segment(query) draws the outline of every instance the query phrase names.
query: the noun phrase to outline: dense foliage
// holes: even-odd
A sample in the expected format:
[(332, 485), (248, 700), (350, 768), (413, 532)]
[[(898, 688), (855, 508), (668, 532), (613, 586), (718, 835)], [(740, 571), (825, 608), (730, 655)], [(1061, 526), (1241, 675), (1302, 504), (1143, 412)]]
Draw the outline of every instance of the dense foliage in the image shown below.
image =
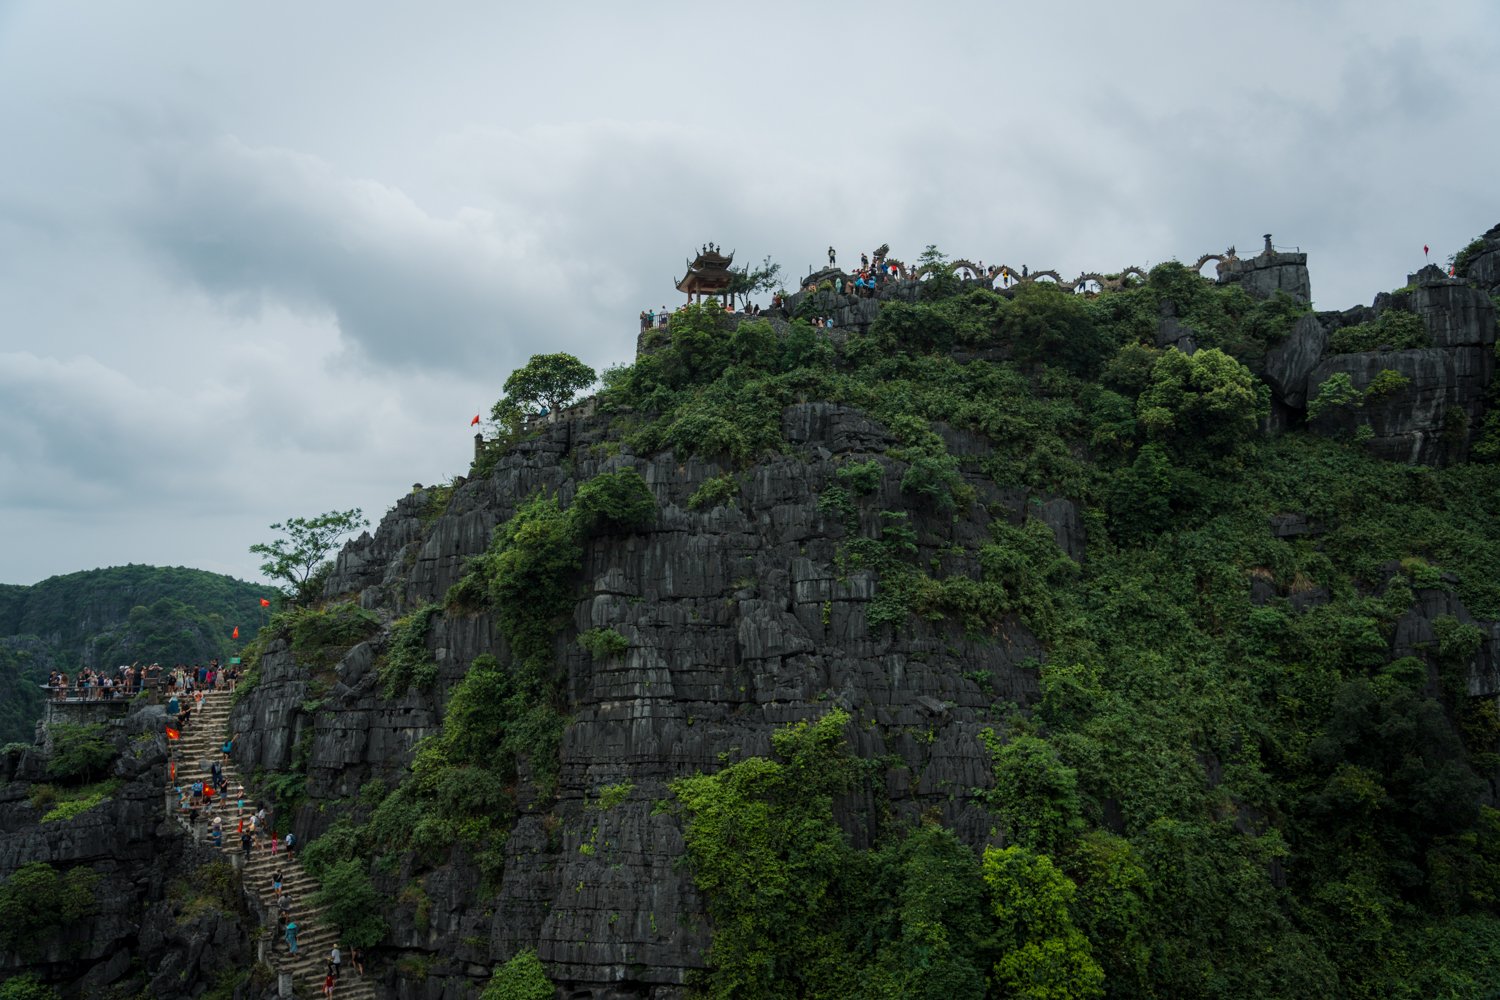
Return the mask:
[(490, 981), (481, 995), (480, 1000), (551, 1000), (557, 992), (547, 977), (535, 950), (527, 949), (518, 953), (503, 965), (496, 968)]
[[(1479, 642), (1478, 631), (1449, 617), (1420, 658), (1392, 659), (1391, 636), (1419, 590), (1453, 590), (1475, 615), (1500, 615), (1500, 475), (1493, 466), (1411, 468), (1371, 459), (1355, 443), (1259, 434), (1269, 394), (1245, 363), (1282, 339), (1305, 310), (1284, 296), (1260, 303), (1164, 264), (1142, 286), (1088, 300), (1035, 284), (1009, 298), (977, 289), (886, 306), (867, 334), (849, 334), (838, 349), (797, 322), (787, 331), (689, 308), (634, 366), (608, 373), (603, 401), (635, 449), (671, 448), (747, 462), (781, 447), (779, 413), (798, 399), (829, 399), (865, 409), (898, 439), (881, 462), (852, 463), (820, 497), (821, 511), (846, 527), (842, 565), (878, 573), (870, 624), (898, 628), (909, 615), (956, 620), (980, 636), (1016, 613), (1046, 644), (1042, 703), (992, 739), (996, 781), (984, 797), (1009, 842), (980, 859), (962, 848), (923, 865), (982, 927), (939, 923), (947, 964), (922, 980), (963, 995), (1177, 997), (1478, 995), (1500, 938), (1496, 896), (1486, 888), (1500, 856), (1500, 813), (1480, 804), (1500, 759), (1500, 719), (1491, 700), (1469, 698), (1462, 676)], [(874, 849), (852, 849), (830, 804), (864, 772), (839, 750), (836, 716), (779, 735), (774, 757), (749, 759), (675, 785), (697, 883), (707, 896), (716, 931), (705, 991), (714, 996), (909, 995), (925, 987), (886, 979), (909, 905), (897, 881), (877, 875), (920, 834), (941, 839), (943, 830), (890, 827)], [(975, 577), (944, 575), (927, 564), (910, 523), (914, 512), (965, 510), (967, 475), (1082, 500), (1090, 550), (1083, 567), (1065, 558), (1042, 521), (994, 522)], [(1350, 349), (1424, 343), (1411, 314), (1389, 309), (1375, 323), (1335, 334)], [(1192, 329), (1203, 349), (1191, 356), (1150, 346), (1164, 312)], [(936, 422), (982, 435), (994, 451), (978, 462), (949, 454)], [(1366, 407), (1401, 387), (1395, 372), (1346, 400), (1331, 388), (1324, 407)], [(871, 510), (869, 495), (886, 470), (900, 478), (905, 509)], [(1310, 532), (1278, 539), (1269, 518), (1291, 511), (1306, 516)]]
[(99, 876), (87, 867), (73, 868), (64, 873), (43, 862), (33, 862), (21, 866), (0, 884), (0, 950), (24, 957), (35, 957), (48, 946), (51, 939), (96, 910), (94, 888)]

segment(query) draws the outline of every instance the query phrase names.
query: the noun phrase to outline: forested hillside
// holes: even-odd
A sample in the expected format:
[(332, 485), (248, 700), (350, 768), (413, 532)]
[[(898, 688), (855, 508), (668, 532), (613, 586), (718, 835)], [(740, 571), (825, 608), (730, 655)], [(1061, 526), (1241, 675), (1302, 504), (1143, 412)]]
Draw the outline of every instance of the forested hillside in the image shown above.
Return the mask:
[[(0, 698), (0, 743), (31, 740), (43, 693), (37, 687), (53, 668), (74, 675), (82, 666), (105, 670), (130, 662), (195, 663), (214, 657), (227, 660), (268, 617), (259, 600), (277, 596), (273, 588), (195, 569), (129, 565), (56, 576), (31, 586), (0, 586), (0, 691), (10, 696)], [(230, 638), (235, 625), (241, 627), (241, 641)]]

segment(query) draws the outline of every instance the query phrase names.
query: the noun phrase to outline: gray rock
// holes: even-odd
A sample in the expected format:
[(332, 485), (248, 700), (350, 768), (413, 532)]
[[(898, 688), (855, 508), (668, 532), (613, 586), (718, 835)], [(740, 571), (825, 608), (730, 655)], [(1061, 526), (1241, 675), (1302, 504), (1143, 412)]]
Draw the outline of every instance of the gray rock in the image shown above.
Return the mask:
[(1252, 258), (1234, 258), (1223, 261), (1219, 268), (1218, 279), (1221, 284), (1239, 283), (1251, 296), (1260, 299), (1270, 298), (1280, 290), (1303, 302), (1311, 302), (1310, 279), (1306, 264), (1306, 253), (1267, 252)]
[(1316, 366), (1327, 345), (1328, 333), (1315, 315), (1309, 314), (1299, 319), (1286, 339), (1269, 351), (1265, 359), (1264, 378), (1285, 405), (1300, 409), (1306, 406), (1308, 376)]
[(1488, 386), (1494, 371), (1494, 355), (1488, 347), (1457, 347), (1337, 355), (1322, 361), (1306, 380), (1308, 398), (1315, 397), (1320, 386), (1337, 371), (1348, 374), (1355, 388), (1363, 391), (1384, 370), (1396, 371), (1408, 381), (1403, 387), (1354, 411), (1324, 414), (1310, 425), (1318, 432), (1351, 435), (1361, 422), (1367, 422), (1375, 435), (1367, 444), (1374, 454), (1396, 461), (1435, 465), (1464, 460), (1479, 426)]

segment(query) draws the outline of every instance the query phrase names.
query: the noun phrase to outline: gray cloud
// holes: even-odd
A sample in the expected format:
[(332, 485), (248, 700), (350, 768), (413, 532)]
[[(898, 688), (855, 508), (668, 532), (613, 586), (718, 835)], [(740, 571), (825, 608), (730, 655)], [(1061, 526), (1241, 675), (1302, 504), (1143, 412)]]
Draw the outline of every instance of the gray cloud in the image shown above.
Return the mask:
[(1067, 9), (986, 5), (923, 9), (875, 1), (848, 15), (774, 1), (756, 8), (451, 5), (442, 12), (341, 2), (228, 9), (172, 1), (150, 6), (0, 5), (0, 131), (13, 138), (0, 169), (0, 517), (13, 539), (0, 578), (15, 583), (111, 561), (176, 562), (255, 576), (247, 546), (285, 516), (360, 505), (376, 516), (414, 480), (435, 481), (467, 467), (470, 414), (488, 408), (508, 372), (538, 351), (569, 350), (597, 367), (630, 359), (637, 309), (673, 302), (684, 255), (711, 239), (755, 261), (770, 253), (794, 279), (833, 241), (845, 259), (885, 241), (907, 258), (934, 242), (951, 254), (1077, 272), (1253, 244), (1266, 229), (1309, 250), (1317, 304), (1342, 308), (1402, 282), (1427, 242), (1441, 260), (1493, 223), (1491, 100), (1499, 74), (1485, 49), (1500, 32), (1500, 9), (1478, 0), (1445, 3), (1441, 17), (1419, 17), (1397, 2), (1261, 3), (1253, 16), (1212, 6), (1081, 3)]

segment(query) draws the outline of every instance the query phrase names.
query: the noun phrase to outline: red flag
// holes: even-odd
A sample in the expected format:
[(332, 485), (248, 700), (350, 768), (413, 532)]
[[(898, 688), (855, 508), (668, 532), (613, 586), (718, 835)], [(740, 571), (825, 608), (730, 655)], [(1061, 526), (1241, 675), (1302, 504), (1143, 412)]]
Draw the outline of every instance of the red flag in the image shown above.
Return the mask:
[(481, 419), (479, 414), (477, 414), (472, 418), (470, 426), (474, 426), (479, 424)]
[(237, 626), (234, 626), (232, 633), (232, 639), (239, 639), (239, 630)]
[(269, 607), (270, 603), (269, 599), (262, 598), (260, 601), (260, 606), (264, 608)]
[(179, 730), (168, 726), (165, 730), (166, 737), (170, 740), (177, 740), (180, 738), (180, 734)]
[(1428, 256), (1430, 249), (1428, 245), (1424, 244), (1424, 257)]

